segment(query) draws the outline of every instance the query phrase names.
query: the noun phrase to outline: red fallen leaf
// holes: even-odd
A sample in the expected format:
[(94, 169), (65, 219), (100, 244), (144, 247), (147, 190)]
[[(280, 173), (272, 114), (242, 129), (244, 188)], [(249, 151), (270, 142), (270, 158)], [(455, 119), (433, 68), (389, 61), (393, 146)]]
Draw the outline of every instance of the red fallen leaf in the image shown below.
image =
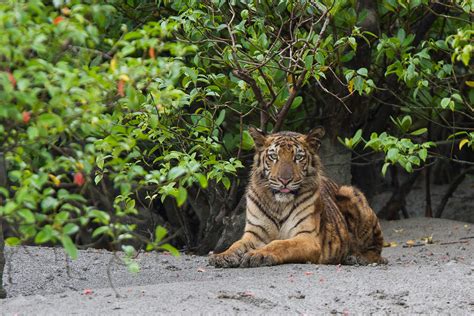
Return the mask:
[(340, 272), (342, 269), (341, 263), (340, 265), (339, 263), (336, 267), (336, 272)]
[(85, 183), (85, 179), (83, 174), (81, 173), (83, 172), (78, 172), (74, 174), (74, 184), (79, 185), (77, 186), (81, 186)]
[(84, 295), (88, 295), (93, 294), (93, 290), (91, 289), (84, 289), (83, 293)]
[(155, 53), (155, 49), (154, 47), (150, 47), (148, 52), (151, 59), (155, 59), (156, 58)]
[(205, 272), (207, 271), (203, 268), (199, 268), (198, 267), (197, 272)]
[(309, 271), (306, 271), (304, 274), (308, 276), (313, 275), (313, 272)]
[(124, 89), (125, 85), (125, 81), (123, 80), (119, 80), (117, 84), (118, 95), (122, 97), (126, 96), (125, 95)]
[(321, 277), (319, 280), (320, 283), (324, 283), (325, 281), (325, 279)]
[(346, 309), (344, 309), (343, 312), (343, 316), (348, 316), (349, 315), (349, 311)]
[(7, 71), (8, 79), (11, 83), (14, 88), (16, 88), (16, 83), (17, 83), (15, 78), (13, 74), (11, 72)]
[(60, 16), (56, 17), (53, 21), (53, 24), (56, 25), (57, 25), (64, 20), (64, 17)]
[(25, 124), (26, 124), (30, 121), (31, 117), (31, 112), (27, 111), (23, 111), (22, 114), (22, 119)]

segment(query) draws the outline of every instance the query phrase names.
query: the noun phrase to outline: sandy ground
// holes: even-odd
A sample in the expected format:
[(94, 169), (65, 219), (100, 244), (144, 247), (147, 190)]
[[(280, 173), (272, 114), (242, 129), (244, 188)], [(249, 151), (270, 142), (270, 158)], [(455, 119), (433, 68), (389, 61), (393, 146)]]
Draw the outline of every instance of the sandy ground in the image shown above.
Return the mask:
[[(291, 264), (272, 267), (248, 269), (217, 269), (207, 265), (207, 258), (182, 255), (177, 258), (163, 254), (141, 254), (136, 258), (141, 267), (140, 274), (130, 274), (124, 266), (112, 265), (111, 275), (120, 297), (116, 297), (107, 278), (107, 269), (112, 253), (97, 250), (81, 251), (79, 259), (70, 263), (68, 273), (63, 252), (59, 249), (32, 247), (7, 250), (11, 265), (4, 282), (10, 298), (0, 301), (0, 315), (33, 315), (76, 314), (83, 315), (106, 314), (209, 314), (302, 314), (409, 313), (427, 313), (474, 314), (474, 231), (471, 224), (449, 220), (415, 218), (407, 220), (383, 223), (385, 239), (395, 246), (384, 248), (384, 255), (390, 260), (387, 266), (325, 266), (306, 264)], [(431, 235), (434, 243), (424, 246), (420, 239)], [(418, 246), (407, 248), (403, 244), (412, 239)]]

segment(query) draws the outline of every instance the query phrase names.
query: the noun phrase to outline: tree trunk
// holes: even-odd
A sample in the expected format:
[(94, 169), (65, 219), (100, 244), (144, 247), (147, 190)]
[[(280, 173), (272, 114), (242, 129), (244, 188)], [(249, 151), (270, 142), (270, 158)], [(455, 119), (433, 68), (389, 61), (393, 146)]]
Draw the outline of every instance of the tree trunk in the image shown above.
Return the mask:
[(320, 152), (320, 156), (323, 166), (326, 175), (337, 183), (340, 184), (351, 185), (351, 152), (346, 148), (337, 142), (332, 140), (327, 136), (322, 142)]

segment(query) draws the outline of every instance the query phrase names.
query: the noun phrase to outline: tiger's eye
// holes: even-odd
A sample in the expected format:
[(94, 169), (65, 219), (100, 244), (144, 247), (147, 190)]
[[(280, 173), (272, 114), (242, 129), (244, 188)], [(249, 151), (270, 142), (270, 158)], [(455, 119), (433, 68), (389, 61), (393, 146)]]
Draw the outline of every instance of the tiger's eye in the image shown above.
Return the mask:
[(278, 157), (277, 154), (273, 153), (270, 153), (269, 156), (270, 159), (273, 160), (277, 160)]
[(298, 161), (303, 159), (304, 157), (304, 155), (300, 153), (297, 153), (295, 157), (296, 161), (297, 159)]

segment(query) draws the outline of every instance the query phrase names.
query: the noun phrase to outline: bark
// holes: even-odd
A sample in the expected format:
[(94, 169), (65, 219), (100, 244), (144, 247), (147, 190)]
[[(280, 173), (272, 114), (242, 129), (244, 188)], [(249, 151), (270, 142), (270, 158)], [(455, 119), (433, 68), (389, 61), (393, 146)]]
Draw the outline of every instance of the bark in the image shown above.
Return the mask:
[(436, 218), (440, 218), (449, 199), (463, 181), (468, 173), (472, 173), (474, 172), (474, 168), (471, 168), (467, 169), (456, 177), (452, 182), (449, 187), (439, 204), (436, 211), (435, 216)]
[(343, 184), (350, 185), (352, 180), (351, 175), (351, 152), (339, 143), (328, 138), (324, 138), (322, 142), (320, 153), (321, 160), (325, 170), (326, 175), (339, 184)]
[(420, 174), (420, 171), (415, 171), (414, 173), (410, 174), (407, 180), (403, 183), (402, 183), (400, 187), (395, 189), (391, 197), (382, 209), (378, 212), (377, 217), (388, 220), (395, 220), (400, 219), (399, 212), (405, 207), (406, 197), (411, 190), (416, 180)]

